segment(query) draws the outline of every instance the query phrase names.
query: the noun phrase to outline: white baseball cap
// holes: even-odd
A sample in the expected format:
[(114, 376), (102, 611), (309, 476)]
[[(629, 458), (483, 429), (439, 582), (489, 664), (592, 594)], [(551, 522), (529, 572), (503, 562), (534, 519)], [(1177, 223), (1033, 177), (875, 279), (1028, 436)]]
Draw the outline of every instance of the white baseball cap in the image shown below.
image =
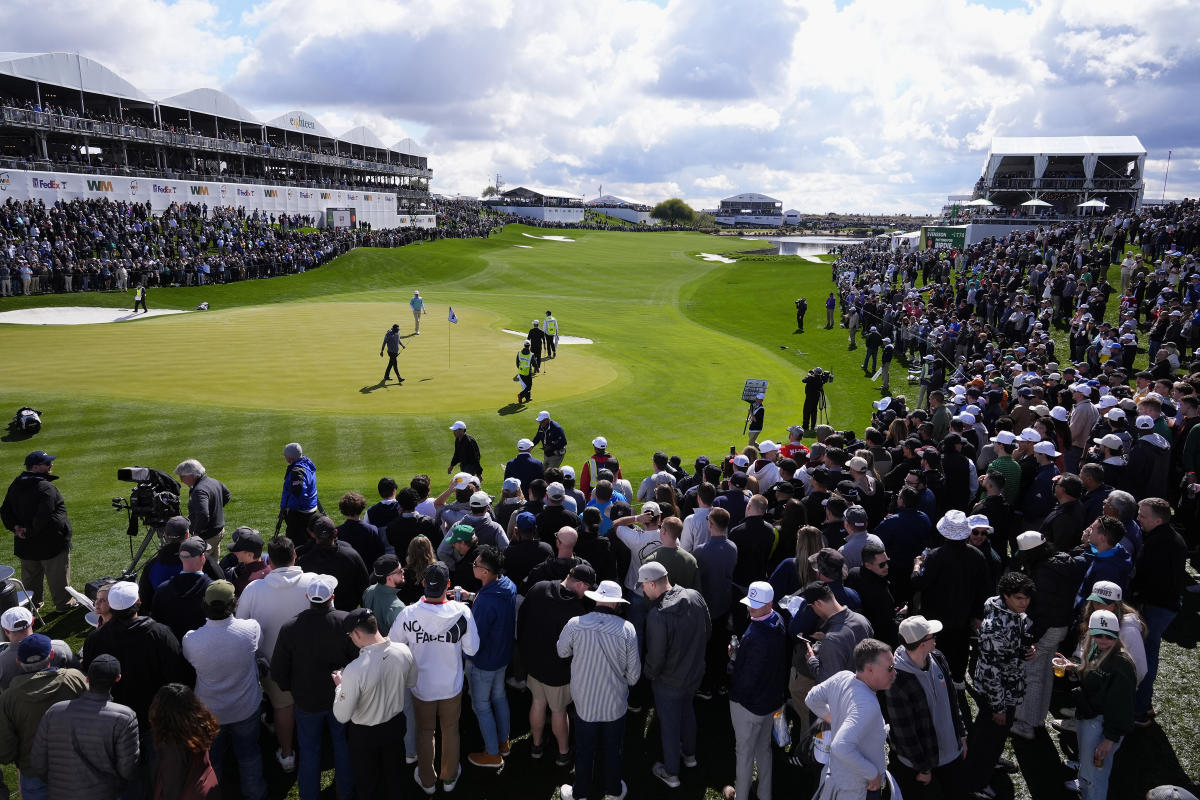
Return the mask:
[(1027, 531), (1017, 536), (1018, 551), (1027, 551), (1043, 545), (1046, 541), (1044, 537), (1040, 532), (1034, 531)]
[(449, 430), (453, 431), (462, 430), (466, 430), (466, 425), (464, 421), (458, 420), (453, 423)]
[(1041, 433), (1032, 427), (1027, 427), (1021, 431), (1019, 438), (1024, 442), (1038, 443), (1042, 441)]
[(1119, 638), (1120, 632), (1120, 623), (1116, 616), (1113, 612), (1106, 610), (1097, 610), (1091, 614), (1088, 622), (1089, 634), (1094, 635), (1103, 635), (1115, 638)]
[(0, 617), (0, 627), (7, 631), (14, 631), (23, 630), (32, 625), (33, 619), (32, 613), (26, 608), (18, 606), (6, 610)]
[(533, 449), (533, 442), (527, 438), (520, 438), (517, 444), (517, 447), (520, 452), (526, 452)]
[(937, 620), (930, 620), (920, 615), (914, 615), (907, 618), (899, 624), (899, 633), (903, 641), (907, 644), (914, 644), (929, 636), (940, 632), (943, 628), (943, 624)]
[(1017, 438), (1012, 432), (1002, 430), (989, 440), (992, 442), (1007, 445), (1016, 444)]
[(1068, 412), (1064, 406), (1055, 406), (1050, 411), (1051, 418), (1057, 421), (1064, 422), (1068, 422)]
[(1123, 591), (1119, 585), (1110, 581), (1097, 581), (1093, 584), (1091, 592), (1086, 600), (1106, 603), (1111, 604), (1123, 600)]
[(740, 467), (745, 467), (749, 465), (749, 461), (748, 457), (740, 453), (735, 455), (733, 459), (734, 464)]
[(1154, 419), (1147, 415), (1140, 415), (1136, 418), (1135, 427), (1140, 430), (1152, 430), (1155, 425)]
[(1120, 437), (1115, 434), (1110, 433), (1101, 437), (1093, 438), (1093, 442), (1113, 450), (1119, 450), (1123, 448), (1123, 442)]
[(1062, 454), (1055, 450), (1053, 443), (1048, 441), (1041, 441), (1034, 445), (1034, 452), (1052, 458), (1057, 458)]
[(111, 585), (109, 589), (108, 602), (111, 609), (119, 611), (126, 610), (133, 607), (139, 599), (138, 584), (128, 581), (122, 581)]
[(596, 436), (592, 441), (593, 448), (606, 449), (608, 444), (606, 438), (602, 436)]
[(1105, 417), (1110, 420), (1114, 421), (1127, 418), (1125, 412), (1119, 408), (1113, 408), (1106, 412)]
[(769, 440), (765, 440), (758, 444), (758, 448), (761, 453), (776, 452), (780, 449), (775, 443)]
[(772, 585), (764, 581), (755, 581), (750, 584), (746, 596), (740, 600), (741, 603), (753, 609), (758, 609), (769, 605), (773, 602), (774, 592)]
[(539, 422), (550, 419), (550, 415), (548, 411), (544, 410), (539, 412), (535, 420)]
[[(332, 575), (320, 574), (316, 574), (312, 579), (306, 590), (306, 596), (312, 602), (321, 603), (328, 602), (333, 596), (338, 584), (337, 578)], [(110, 592), (110, 606), (111, 604), (111, 590)]]

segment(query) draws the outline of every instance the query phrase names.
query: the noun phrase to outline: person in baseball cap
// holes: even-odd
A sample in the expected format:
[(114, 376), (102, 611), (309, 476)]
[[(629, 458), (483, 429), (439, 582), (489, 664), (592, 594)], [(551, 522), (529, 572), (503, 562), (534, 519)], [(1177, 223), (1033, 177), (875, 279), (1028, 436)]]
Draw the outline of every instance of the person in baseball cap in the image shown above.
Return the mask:
[[(10, 644), (0, 654), (0, 692), (7, 691), (12, 681), (20, 672), (17, 656), (18, 646), (27, 638), (34, 635), (33, 625), (34, 621), (32, 613), (26, 607), (18, 606), (5, 610), (0, 617), (0, 626), (3, 630), (4, 636)], [(74, 667), (79, 662), (68, 644), (58, 639), (51, 639), (51, 645), (54, 652), (55, 667)]]

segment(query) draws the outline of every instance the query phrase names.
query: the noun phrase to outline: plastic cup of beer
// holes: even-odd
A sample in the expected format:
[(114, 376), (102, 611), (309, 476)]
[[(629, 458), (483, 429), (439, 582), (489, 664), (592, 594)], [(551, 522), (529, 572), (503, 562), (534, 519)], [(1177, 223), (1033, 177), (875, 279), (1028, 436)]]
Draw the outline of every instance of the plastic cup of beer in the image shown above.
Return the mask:
[(1065, 676), (1067, 667), (1071, 664), (1070, 660), (1066, 658), (1060, 658), (1056, 657), (1052, 659), (1053, 674), (1058, 678), (1062, 678)]

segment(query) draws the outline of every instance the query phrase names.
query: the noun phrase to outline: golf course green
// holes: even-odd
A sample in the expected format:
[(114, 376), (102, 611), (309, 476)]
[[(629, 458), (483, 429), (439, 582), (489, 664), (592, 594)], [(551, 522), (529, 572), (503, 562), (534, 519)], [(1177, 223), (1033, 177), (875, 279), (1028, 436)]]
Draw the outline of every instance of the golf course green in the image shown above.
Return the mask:
[[(150, 308), (188, 310), (205, 301), (211, 310), (94, 325), (0, 325), (0, 409), (30, 405), (43, 411), (46, 426), (33, 440), (0, 442), (4, 475), (17, 475), (27, 451), (41, 447), (59, 457), (55, 468), (75, 529), (74, 582), (119, 570), (128, 559), (124, 515), (111, 509), (111, 499), (133, 488), (116, 480), (117, 467), (137, 464), (169, 471), (184, 458), (197, 458), (234, 492), (227, 521), (273, 530), (286, 442), (299, 441), (317, 464), (322, 501), (332, 511), (342, 493), (356, 489), (372, 499), (378, 478), (428, 472), (441, 487), (452, 450), (449, 423), (463, 418), (484, 452), (485, 486), (494, 493), (519, 438), (534, 434), (536, 412), (545, 407), (565, 426), (570, 443), (565, 463), (581, 465), (593, 436), (604, 435), (633, 477), (648, 471), (657, 448), (691, 459), (744, 444), (742, 386), (747, 378), (769, 379), (766, 438), (786, 439), (785, 427), (800, 421), (804, 371), (813, 366), (852, 370), (843, 334), (816, 327), (796, 336), (792, 300), (805, 293), (815, 308), (830, 286), (828, 269), (799, 259), (776, 263), (723, 264), (702, 260), (696, 254), (741, 249), (746, 243), (689, 233), (562, 232), (575, 241), (540, 240), (547, 231), (510, 225), (503, 234), (484, 240), (450, 240), (395, 249), (359, 249), (307, 274), (227, 285), (152, 290)], [(525, 331), (550, 308), (565, 335), (591, 339), (591, 344), (563, 344), (534, 384), (532, 405), (517, 405), (514, 360), (522, 339), (503, 330)], [(865, 398), (879, 395), (859, 374), (829, 387), (834, 427), (861, 425), (869, 415)], [(58, 305), (126, 306), (129, 296), (115, 292), (4, 298), (0, 311)], [(398, 359), (406, 382), (378, 385), (386, 361), (378, 355), (384, 331), (399, 322), (406, 347)], [(415, 337), (408, 303), (418, 288), (429, 312)], [(459, 323), (447, 321), (452, 305)]]

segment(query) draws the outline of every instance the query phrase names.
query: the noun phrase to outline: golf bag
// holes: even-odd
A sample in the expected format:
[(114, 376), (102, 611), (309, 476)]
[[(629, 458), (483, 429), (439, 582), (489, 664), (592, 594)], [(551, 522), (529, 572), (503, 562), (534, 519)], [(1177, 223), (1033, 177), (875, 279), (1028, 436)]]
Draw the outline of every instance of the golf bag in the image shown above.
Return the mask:
[(31, 435), (38, 433), (42, 427), (41, 412), (30, 407), (26, 406), (19, 409), (12, 419), (9, 424), (9, 433)]

